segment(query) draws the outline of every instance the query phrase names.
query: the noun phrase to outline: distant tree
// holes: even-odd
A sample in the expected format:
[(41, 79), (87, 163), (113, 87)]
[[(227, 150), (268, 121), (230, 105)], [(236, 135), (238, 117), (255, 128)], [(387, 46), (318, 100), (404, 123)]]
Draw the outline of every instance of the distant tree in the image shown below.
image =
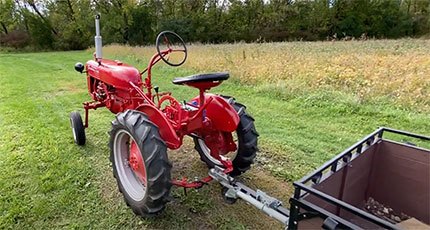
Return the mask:
[(129, 43), (132, 45), (138, 45), (147, 44), (153, 41), (155, 36), (152, 28), (154, 23), (154, 16), (151, 11), (147, 4), (138, 4), (137, 6), (130, 9), (130, 16), (131, 18), (129, 28)]
[(94, 32), (94, 15), (100, 12), (102, 16), (101, 24), (104, 43), (115, 43), (137, 45), (153, 43), (156, 34), (162, 30), (172, 30), (180, 34), (186, 41), (215, 43), (241, 41), (249, 42), (258, 41), (312, 40), (321, 40), (329, 38), (358, 37), (363, 35), (379, 38), (397, 38), (407, 36), (419, 36), (430, 34), (430, 1), (426, 0), (266, 0), (48, 0), (0, 0), (0, 44), (9, 46), (20, 47), (27, 45), (44, 49), (83, 49), (91, 45)]
[(14, 12), (14, 2), (11, 0), (2, 0), (4, 1), (0, 1), (0, 24), (1, 28), (0, 29), (1, 34), (8, 34), (10, 30), (13, 30), (14, 20), (13, 22)]
[(55, 27), (59, 31), (55, 46), (59, 49), (84, 49), (92, 44), (92, 37), (94, 33), (93, 25), (94, 13), (90, 8), (90, 0), (66, 0), (62, 1), (50, 2), (47, 6), (50, 13), (50, 19)]

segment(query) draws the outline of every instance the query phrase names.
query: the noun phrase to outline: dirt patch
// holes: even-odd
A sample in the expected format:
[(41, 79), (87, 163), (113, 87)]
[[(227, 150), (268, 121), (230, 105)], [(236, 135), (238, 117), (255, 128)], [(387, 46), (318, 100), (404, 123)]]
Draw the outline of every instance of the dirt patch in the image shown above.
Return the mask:
[(62, 82), (58, 85), (60, 86), (59, 89), (60, 93), (62, 91), (66, 91), (72, 93), (85, 91), (86, 89), (87, 88), (82, 88), (80, 84), (79, 86), (68, 82)]
[[(208, 202), (200, 202), (203, 207), (196, 207), (192, 204), (185, 202), (186, 210), (188, 210), (187, 216), (196, 222), (197, 226), (202, 227), (197, 223), (206, 223), (205, 228), (228, 228), (241, 226), (247, 228), (257, 229), (270, 228), (282, 228), (283, 226), (259, 211), (254, 207), (241, 200), (232, 205), (226, 204), (221, 195), (221, 186), (215, 182), (212, 182), (208, 185), (196, 191), (200, 194), (198, 199), (208, 199)], [(179, 150), (169, 152), (169, 158), (173, 163), (173, 172), (172, 177), (177, 178), (181, 178), (181, 176), (186, 176), (190, 178), (207, 176), (207, 167), (200, 159), (198, 153), (194, 150), (192, 140), (188, 139), (184, 141), (184, 146)], [(237, 179), (253, 189), (259, 189), (265, 191), (270, 195), (285, 201), (284, 204), (288, 205), (287, 201), (293, 190), (292, 185), (277, 178), (264, 171), (259, 167), (255, 167), (250, 170)], [(183, 193), (183, 188), (174, 188), (175, 193)], [(176, 202), (181, 202), (185, 195), (181, 195)]]
[(80, 84), (79, 86), (75, 84), (72, 82), (61, 81), (60, 83), (59, 81), (57, 88), (53, 91), (48, 92), (45, 96), (46, 99), (50, 99), (55, 97), (69, 94), (81, 93), (86, 92), (86, 88), (82, 88), (82, 87)]
[[(241, 200), (232, 205), (226, 204), (221, 195), (221, 186), (215, 182), (211, 182), (209, 185), (197, 190), (191, 188), (185, 193), (183, 188), (173, 187), (171, 193), (173, 200), (167, 204), (166, 210), (161, 215), (154, 219), (148, 219), (147, 228), (180, 228), (203, 229), (244, 229), (262, 229), (266, 228), (275, 229), (281, 229), (284, 227), (276, 221), (270, 218), (252, 206)], [(207, 167), (200, 159), (198, 153), (194, 150), (194, 146), (192, 140), (186, 139), (182, 148), (174, 151), (169, 151), (169, 159), (173, 162), (172, 178), (180, 179), (185, 176), (192, 180), (195, 177), (201, 178), (207, 176)], [(265, 191), (270, 195), (280, 198), (286, 203), (292, 191), (292, 185), (274, 177), (257, 166), (238, 178), (242, 182), (254, 189), (258, 188)], [(103, 184), (99, 184), (100, 188), (100, 193), (102, 200), (108, 204), (107, 212), (114, 212), (120, 209), (126, 209), (129, 211), (127, 215), (134, 215), (126, 208), (121, 195), (118, 191), (115, 180), (112, 176), (111, 169), (106, 166), (102, 167), (106, 169), (103, 173)]]

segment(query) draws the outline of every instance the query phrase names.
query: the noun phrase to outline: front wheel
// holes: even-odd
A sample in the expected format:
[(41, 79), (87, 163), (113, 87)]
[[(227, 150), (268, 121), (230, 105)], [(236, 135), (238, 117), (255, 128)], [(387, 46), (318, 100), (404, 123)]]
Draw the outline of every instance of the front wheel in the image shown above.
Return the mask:
[(70, 123), (72, 130), (74, 141), (77, 145), (84, 145), (86, 141), (85, 128), (83, 124), (83, 122), (79, 112), (75, 111), (70, 114)]
[[(250, 115), (246, 113), (246, 107), (243, 105), (234, 101), (233, 98), (227, 97), (223, 97), (232, 105), (239, 115), (240, 121), (236, 130), (236, 139), (236, 144), (238, 148), (236, 153), (231, 153), (227, 156), (222, 156), (228, 158), (228, 160), (231, 160), (233, 164), (233, 170), (229, 175), (235, 176), (239, 175), (248, 170), (253, 163), (257, 153), (258, 149), (257, 145), (258, 143), (258, 137), (259, 135), (254, 125), (254, 119)], [(221, 162), (213, 157), (211, 155), (209, 147), (206, 145), (204, 140), (194, 136), (195, 149), (199, 154), (202, 161), (206, 163), (209, 168), (213, 168), (215, 165), (222, 166)]]
[(137, 215), (148, 217), (157, 214), (163, 210), (168, 200), (171, 186), (171, 166), (167, 156), (167, 149), (166, 145), (159, 135), (158, 127), (152, 123), (144, 113), (132, 110), (127, 110), (126, 112), (118, 114), (112, 124), (112, 129), (110, 133), (110, 139), (109, 146), (111, 150), (110, 159), (112, 163), (114, 177), (116, 178), (119, 190), (123, 195), (126, 203), (133, 211)]

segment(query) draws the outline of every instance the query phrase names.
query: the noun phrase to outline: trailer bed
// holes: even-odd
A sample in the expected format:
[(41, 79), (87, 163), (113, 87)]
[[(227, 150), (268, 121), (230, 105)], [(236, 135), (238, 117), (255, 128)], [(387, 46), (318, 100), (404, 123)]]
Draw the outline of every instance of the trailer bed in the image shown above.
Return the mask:
[(289, 209), (285, 208), (282, 202), (260, 190), (254, 190), (239, 182), (223, 172), (222, 168), (216, 167), (210, 170), (209, 175), (226, 188), (224, 196), (228, 202), (233, 202), (239, 198), (244, 200), (282, 223), (289, 229), (406, 229), (427, 228), (430, 223), (430, 150), (416, 146), (410, 142), (401, 143), (385, 138), (384, 133), (389, 133), (411, 138), (415, 138), (421, 141), (430, 141), (430, 137), (388, 128), (380, 128), (375, 131), (300, 180), (294, 183), (294, 194), (289, 201)]
[[(428, 137), (386, 128), (381, 128), (339, 155), (311, 174), (294, 184), (296, 190), (291, 202), (299, 205), (292, 205), (291, 215), (297, 215), (296, 217), (290, 216), (290, 227), (294, 227), (294, 219), (306, 212), (315, 212), (326, 221), (328, 225), (367, 229), (384, 228), (400, 228), (398, 223), (413, 218), (425, 224), (430, 225), (430, 151), (416, 146), (410, 143), (402, 143), (383, 138), (383, 132), (390, 132), (429, 141)], [(301, 228), (306, 222), (297, 222), (296, 227)], [(373, 206), (378, 206), (380, 210), (372, 210)], [(299, 207), (297, 212), (294, 207)]]

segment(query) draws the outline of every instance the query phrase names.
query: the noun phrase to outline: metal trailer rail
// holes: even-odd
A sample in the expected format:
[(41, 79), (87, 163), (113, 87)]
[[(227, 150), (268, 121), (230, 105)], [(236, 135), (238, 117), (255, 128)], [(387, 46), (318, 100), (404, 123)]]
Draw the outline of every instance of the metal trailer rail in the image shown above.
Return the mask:
[[(324, 219), (323, 225), (321, 227), (325, 229), (362, 229), (362, 228), (310, 202), (303, 199), (304, 195), (311, 194), (325, 201), (379, 226), (388, 229), (400, 229), (399, 227), (389, 222), (356, 207), (313, 188), (313, 186), (320, 183), (334, 173), (340, 170), (359, 155), (383, 138), (384, 133), (391, 133), (398, 134), (423, 140), (430, 141), (430, 137), (404, 131), (383, 127), (381, 127), (330, 160), (310, 174), (298, 181), (293, 183), (295, 188), (294, 195), (289, 199), (290, 209), (285, 208), (282, 202), (275, 198), (268, 195), (264, 192), (259, 190), (254, 190), (239, 182), (230, 176), (224, 173), (222, 168), (218, 167), (213, 168), (209, 171), (209, 175), (225, 187), (226, 191), (224, 195), (226, 199), (235, 200), (239, 198), (244, 200), (257, 208), (269, 216), (284, 224), (286, 229), (297, 229), (299, 221), (311, 218), (318, 216)], [(303, 208), (304, 212), (300, 211)]]

